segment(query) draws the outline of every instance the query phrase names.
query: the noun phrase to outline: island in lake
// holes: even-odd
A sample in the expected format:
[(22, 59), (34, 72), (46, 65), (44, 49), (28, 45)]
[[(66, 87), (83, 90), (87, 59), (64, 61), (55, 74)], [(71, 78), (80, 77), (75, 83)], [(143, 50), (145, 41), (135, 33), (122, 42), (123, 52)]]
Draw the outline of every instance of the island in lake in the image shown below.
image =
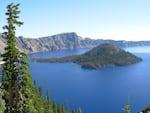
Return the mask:
[(136, 63), (142, 61), (142, 59), (122, 49), (121, 49), (114, 45), (110, 44), (102, 44), (85, 53), (81, 55), (76, 55), (68, 56), (61, 58), (44, 58), (36, 59), (36, 61), (41, 62), (54, 62), (52, 63), (59, 62), (71, 62), (79, 64), (83, 68), (97, 69), (102, 67), (109, 66), (124, 66)]

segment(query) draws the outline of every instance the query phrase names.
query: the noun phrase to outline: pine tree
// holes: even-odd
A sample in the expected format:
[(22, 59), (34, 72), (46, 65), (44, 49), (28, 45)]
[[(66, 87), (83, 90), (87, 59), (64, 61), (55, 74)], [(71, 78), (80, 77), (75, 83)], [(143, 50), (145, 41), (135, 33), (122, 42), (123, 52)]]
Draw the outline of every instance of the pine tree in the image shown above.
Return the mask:
[(63, 105), (62, 103), (61, 108), (61, 113), (65, 113), (64, 103)]
[(71, 113), (75, 113), (75, 112), (74, 108), (71, 112)]
[(80, 107), (78, 109), (78, 113), (82, 113), (82, 111)]
[(61, 105), (59, 103), (57, 106), (57, 113), (61, 113)]
[(14, 4), (12, 3), (7, 6), (7, 10), (6, 15), (8, 16), (7, 21), (8, 25), (6, 25), (2, 28), (6, 30), (5, 34), (7, 41), (7, 46), (5, 49), (5, 53), (1, 56), (3, 57), (3, 61), (5, 62), (3, 66), (3, 72), (2, 85), (4, 90), (3, 91), (4, 95), (3, 97), (5, 101), (5, 106), (6, 108), (5, 113), (19, 113), (19, 107), (21, 107), (20, 102), (21, 97), (19, 93), (19, 84), (20, 80), (19, 75), (19, 68), (20, 62), (18, 62), (19, 58), (19, 54), (20, 55), (18, 50), (16, 47), (16, 39), (15, 34), (16, 26), (20, 26), (24, 23), (19, 21), (16, 19), (20, 17), (17, 15), (21, 12), (18, 9), (19, 4)]
[[(7, 9), (6, 16), (8, 16), (7, 20), (7, 24), (3, 27), (6, 32), (4, 32), (4, 34), (7, 40), (7, 46), (5, 49), (5, 53), (1, 55), (4, 62), (2, 66), (2, 71), (3, 69), (2, 76), (2, 86), (1, 86), (3, 94), (3, 98), (5, 102), (4, 113), (59, 113), (57, 112), (64, 113), (69, 113), (69, 109), (68, 107), (65, 111), (63, 105), (61, 106), (57, 106), (56, 102), (52, 103), (51, 104), (50, 98), (48, 92), (47, 94), (47, 98), (45, 99), (42, 98), (42, 89), (41, 87), (37, 88), (35, 81), (33, 84), (31, 76), (28, 70), (29, 65), (27, 62), (27, 55), (24, 53), (19, 51), (16, 46), (16, 35), (15, 37), (16, 26), (20, 26), (24, 23), (19, 21), (18, 20), (19, 16), (18, 16), (20, 12), (18, 8), (20, 4), (16, 4), (12, 3), (7, 6)], [(80, 111), (77, 113), (81, 113), (81, 110), (77, 110)], [(3, 111), (2, 108), (0, 111)]]
[(130, 103), (127, 103), (126, 107), (125, 105), (125, 113), (131, 113), (130, 110)]
[[(16, 38), (15, 34), (16, 26), (20, 26), (24, 23), (17, 20), (19, 17), (18, 15), (20, 12), (18, 8), (19, 6), (19, 4), (14, 4), (12, 3), (7, 6), (7, 10), (6, 15), (8, 16), (7, 21), (8, 25), (5, 25), (3, 28), (7, 31), (4, 33), (7, 40), (7, 46), (5, 49), (5, 53), (2, 55), (4, 63), (2, 67), (3, 67), (2, 87), (3, 89), (3, 98), (5, 101), (5, 113), (28, 113), (32, 112), (33, 113), (37, 113), (42, 111), (42, 105), (41, 103), (42, 99), (40, 95), (35, 92), (34, 91), (35, 87), (32, 82), (31, 76), (28, 70), (29, 65), (27, 62), (27, 55), (24, 53), (19, 51), (16, 47)], [(40, 101), (38, 105), (38, 103), (37, 100)], [(37, 98), (37, 99), (34, 98), (38, 97)]]
[(40, 95), (42, 96), (42, 87), (40, 86), (39, 85), (38, 90)]
[(124, 110), (125, 112), (126, 113), (131, 113), (130, 108), (130, 95), (128, 93), (128, 100), (127, 105), (126, 105)]
[(56, 102), (53, 102), (52, 106), (53, 110), (53, 113), (57, 113), (57, 106)]
[(52, 113), (52, 108), (50, 98), (48, 90), (46, 94), (46, 99), (44, 101), (44, 113)]

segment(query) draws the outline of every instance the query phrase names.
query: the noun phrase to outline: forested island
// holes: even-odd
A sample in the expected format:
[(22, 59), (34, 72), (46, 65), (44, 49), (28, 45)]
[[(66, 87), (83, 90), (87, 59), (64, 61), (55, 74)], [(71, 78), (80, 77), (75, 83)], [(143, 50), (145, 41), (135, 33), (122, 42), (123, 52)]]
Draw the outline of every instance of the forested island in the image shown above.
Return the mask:
[[(0, 113), (82, 113), (82, 111), (80, 107), (77, 109), (73, 109), (68, 107), (68, 105), (61, 104), (57, 104), (56, 102), (51, 100), (48, 91), (47, 92), (45, 97), (43, 97), (42, 92), (42, 87), (40, 87), (36, 85), (36, 81), (32, 82), (32, 76), (28, 70), (29, 65), (27, 61), (27, 54), (19, 50), (16, 46), (16, 37), (15, 33), (17, 25), (18, 26), (20, 26), (24, 23), (18, 20), (20, 12), (19, 8), (19, 4), (16, 4), (12, 3), (7, 6), (7, 10), (6, 14), (7, 18), (7, 23), (8, 24), (3, 27), (5, 31), (4, 34), (7, 41), (4, 53), (1, 56), (3, 62), (1, 63), (2, 65), (2, 80), (0, 84)], [(42, 62), (73, 62), (81, 65), (81, 67), (86, 68), (90, 68), (95, 69), (106, 66), (122, 66), (140, 62), (142, 59), (113, 45), (111, 44), (102, 44), (85, 53), (81, 55), (77, 55), (69, 56), (63, 58), (43, 59), (36, 59), (37, 61)], [(126, 107), (125, 105), (125, 113), (130, 113), (130, 103), (128, 102)], [(149, 106), (143, 110), (144, 113), (148, 111), (149, 111), (150, 107)], [(94, 112), (94, 109), (91, 110)]]
[(59, 62), (71, 62), (79, 64), (83, 68), (97, 69), (102, 67), (109, 66), (124, 66), (139, 62), (142, 60), (142, 59), (128, 52), (121, 49), (114, 45), (105, 43), (107, 44), (102, 44), (85, 53), (81, 55), (76, 55), (68, 56), (61, 58), (50, 58), (46, 59), (40, 58), (41, 59), (36, 59), (36, 61), (41, 62), (54, 62), (52, 63)]
[(2, 34), (4, 34), (7, 41), (4, 53), (0, 55), (2, 67), (2, 79), (0, 83), (0, 113), (82, 113), (81, 109), (80, 108), (75, 111), (75, 109), (71, 109), (63, 104), (58, 104), (54, 101), (50, 100), (49, 92), (47, 91), (46, 97), (43, 97), (42, 92), (42, 87), (40, 87), (36, 85), (36, 81), (32, 82), (32, 76), (28, 70), (29, 65), (27, 61), (27, 57), (26, 53), (20, 51), (16, 46), (16, 38), (15, 34), (16, 28), (17, 26), (21, 26), (24, 23), (18, 20), (20, 12), (19, 8), (19, 4), (10, 3), (7, 7), (7, 11), (6, 13), (7, 19), (7, 24), (2, 28), (6, 31)]

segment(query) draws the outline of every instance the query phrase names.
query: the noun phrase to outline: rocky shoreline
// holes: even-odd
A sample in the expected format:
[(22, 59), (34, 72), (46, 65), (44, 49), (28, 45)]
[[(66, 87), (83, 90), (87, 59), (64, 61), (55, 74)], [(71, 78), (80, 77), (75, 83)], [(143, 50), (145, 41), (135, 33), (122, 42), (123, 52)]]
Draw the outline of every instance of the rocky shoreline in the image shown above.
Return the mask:
[[(19, 49), (24, 52), (29, 53), (43, 52), (48, 51), (64, 50), (69, 49), (73, 49), (88, 48), (92, 48), (104, 43), (108, 43), (113, 44), (119, 47), (124, 47), (141, 46), (150, 46), (150, 41), (126, 41), (122, 40), (118, 41), (112, 40), (94, 39), (88, 38), (84, 38), (80, 36), (78, 36), (78, 34), (74, 32), (70, 32), (72, 33), (63, 33), (51, 36), (44, 37), (38, 38), (26, 38), (21, 36), (17, 38), (17, 45), (18, 49)], [(6, 47), (6, 40), (2, 34), (0, 34), (0, 53), (4, 52), (4, 47)]]

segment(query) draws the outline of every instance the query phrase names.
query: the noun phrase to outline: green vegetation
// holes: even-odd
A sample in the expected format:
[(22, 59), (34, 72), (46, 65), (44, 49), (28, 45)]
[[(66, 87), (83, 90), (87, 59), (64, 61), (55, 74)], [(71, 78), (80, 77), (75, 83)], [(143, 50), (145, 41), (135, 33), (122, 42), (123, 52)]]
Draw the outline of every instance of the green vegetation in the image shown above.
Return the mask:
[(24, 81), (25, 77), (24, 79), (23, 75), (28, 72), (24, 72), (27, 67), (27, 64), (24, 59), (25, 59), (25, 54), (19, 52), (15, 45), (16, 42), (15, 33), (16, 26), (14, 25), (21, 26), (22, 24), (24, 24), (16, 19), (20, 17), (17, 15), (21, 12), (18, 9), (19, 4), (14, 5), (13, 3), (7, 6), (7, 11), (6, 15), (8, 16), (7, 21), (8, 25), (6, 25), (3, 27), (6, 31), (4, 34), (6, 35), (7, 41), (7, 47), (5, 48), (5, 52), (6, 53), (2, 54), (3, 60), (5, 62), (3, 66), (2, 65), (3, 69), (2, 85), (3, 91), (3, 98), (5, 101), (5, 113), (13, 113), (21, 111), (23, 111), (21, 107), (22, 101), (21, 102), (23, 94), (21, 94), (22, 85)]
[[(1, 55), (0, 55), (5, 63), (2, 66), (3, 71), (2, 74), (3, 74), (0, 92), (0, 96), (3, 95), (0, 98), (0, 113), (82, 113), (81, 107), (77, 109), (79, 110), (71, 110), (63, 104), (58, 104), (54, 101), (52, 102), (50, 98), (48, 91), (45, 99), (42, 96), (42, 87), (37, 87), (36, 85), (36, 81), (32, 82), (31, 76), (28, 70), (29, 65), (27, 62), (27, 55), (24, 53), (19, 51), (16, 47), (16, 38), (15, 34), (16, 26), (20, 26), (24, 23), (17, 20), (19, 17), (18, 15), (20, 12), (18, 8), (20, 4), (14, 4), (12, 3), (8, 5), (6, 15), (8, 16), (7, 21), (8, 25), (2, 27), (7, 31), (3, 34), (5, 34), (7, 41), (7, 46), (5, 49), (5, 53)], [(99, 46), (88, 52), (82, 55), (80, 55), (70, 56), (58, 59), (38, 59), (38, 61), (45, 62), (72, 62), (80, 64), (82, 67), (89, 68), (98, 68), (103, 66), (114, 65), (127, 65), (141, 61), (141, 59), (112, 45), (108, 44), (104, 44), (104, 45)], [(130, 104), (129, 101), (125, 108), (125, 113), (130, 113)], [(150, 110), (150, 106), (149, 106), (142, 111), (146, 111)]]
[(128, 100), (127, 105), (126, 105), (124, 110), (125, 112), (126, 113), (131, 113), (130, 108), (130, 95), (128, 93)]
[(131, 113), (130, 110), (130, 104), (127, 104), (125, 107), (125, 113)]
[(8, 16), (7, 21), (8, 25), (5, 25), (3, 28), (7, 31), (3, 34), (5, 34), (7, 41), (7, 47), (5, 48), (5, 52), (2, 56), (4, 62), (5, 62), (2, 66), (3, 71), (2, 74), (2, 81), (1, 88), (0, 92), (2, 96), (0, 103), (0, 113), (69, 113), (70, 111), (66, 109), (65, 108), (63, 104), (61, 105), (56, 104), (56, 102), (51, 102), (48, 92), (46, 98), (42, 98), (42, 88), (36, 86), (36, 82), (32, 82), (31, 76), (28, 70), (29, 65), (27, 62), (27, 55), (24, 53), (19, 51), (16, 47), (16, 38), (15, 34), (16, 26), (20, 26), (24, 23), (17, 20), (19, 17), (18, 15), (20, 12), (18, 8), (20, 4), (14, 4), (12, 3), (7, 6), (7, 10), (6, 15)]
[(0, 113), (4, 113), (4, 108), (1, 100), (0, 102)]
[(119, 48), (111, 44), (103, 44), (96, 47), (82, 55), (66, 56), (68, 57), (60, 58), (43, 59), (35, 59), (39, 62), (73, 62), (79, 64), (84, 68), (90, 68), (95, 69), (106, 66), (123, 66), (135, 63), (141, 61), (142, 59), (137, 57), (134, 55)]
[(150, 105), (148, 105), (148, 106), (144, 108), (141, 112), (144, 113), (149, 113), (150, 111)]

